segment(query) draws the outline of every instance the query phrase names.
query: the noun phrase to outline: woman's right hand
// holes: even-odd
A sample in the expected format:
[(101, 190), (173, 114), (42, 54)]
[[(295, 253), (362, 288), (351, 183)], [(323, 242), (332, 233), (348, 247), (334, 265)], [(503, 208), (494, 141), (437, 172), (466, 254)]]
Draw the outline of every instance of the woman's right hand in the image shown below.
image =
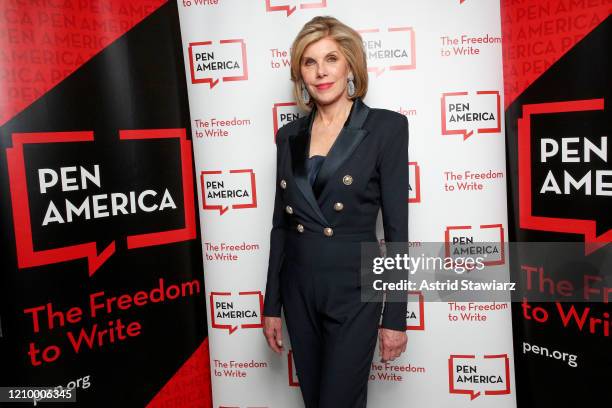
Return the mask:
[(282, 321), (280, 317), (272, 317), (264, 316), (264, 324), (263, 333), (267, 340), (269, 346), (275, 353), (281, 354), (283, 350), (282, 337)]

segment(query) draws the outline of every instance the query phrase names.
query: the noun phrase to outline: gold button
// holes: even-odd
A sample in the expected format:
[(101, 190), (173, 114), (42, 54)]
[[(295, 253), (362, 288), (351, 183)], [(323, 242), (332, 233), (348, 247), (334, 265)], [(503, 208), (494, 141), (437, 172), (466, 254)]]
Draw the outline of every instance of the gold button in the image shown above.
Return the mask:
[(283, 178), (280, 182), (280, 186), (282, 189), (286, 189), (287, 185), (286, 181)]
[(325, 227), (323, 231), (325, 236), (329, 237), (333, 236), (333, 229), (328, 227), (326, 229)]
[(351, 185), (353, 181), (353, 179), (351, 175), (345, 175), (342, 180), (345, 185)]
[(305, 232), (304, 231), (304, 226), (302, 224), (298, 224), (297, 227), (297, 231), (301, 233)]
[(291, 206), (287, 205), (285, 209), (286, 212), (291, 215), (292, 213), (293, 215), (293, 208)]
[(343, 203), (339, 202), (336, 202), (333, 207), (335, 211), (342, 211), (344, 207)]

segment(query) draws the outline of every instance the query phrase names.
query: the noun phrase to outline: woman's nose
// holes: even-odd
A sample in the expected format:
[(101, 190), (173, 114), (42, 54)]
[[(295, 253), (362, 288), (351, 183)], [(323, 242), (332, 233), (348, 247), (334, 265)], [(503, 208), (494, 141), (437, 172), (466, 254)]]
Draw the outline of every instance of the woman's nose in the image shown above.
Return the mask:
[(327, 75), (325, 64), (318, 64), (317, 70), (317, 74), (319, 77), (323, 77)]

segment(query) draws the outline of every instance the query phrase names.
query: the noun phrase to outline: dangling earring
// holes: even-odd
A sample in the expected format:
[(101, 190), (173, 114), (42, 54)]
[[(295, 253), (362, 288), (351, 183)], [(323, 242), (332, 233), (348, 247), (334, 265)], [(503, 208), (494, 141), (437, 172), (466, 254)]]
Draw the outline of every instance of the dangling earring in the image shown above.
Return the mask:
[(354, 78), (352, 74), (348, 76), (347, 91), (349, 97), (353, 97), (355, 94), (355, 89)]
[(304, 83), (302, 81), (301, 86), (301, 94), (303, 102), (306, 105), (308, 105), (310, 101), (310, 95)]

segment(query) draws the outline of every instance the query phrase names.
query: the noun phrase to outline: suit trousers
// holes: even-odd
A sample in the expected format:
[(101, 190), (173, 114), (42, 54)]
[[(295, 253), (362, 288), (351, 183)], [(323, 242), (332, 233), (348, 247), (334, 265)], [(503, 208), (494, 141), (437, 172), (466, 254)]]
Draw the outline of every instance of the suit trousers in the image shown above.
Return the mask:
[(360, 253), (360, 243), (296, 233), (289, 233), (285, 245), (285, 258), (280, 272), (281, 295), (298, 378), (306, 408), (366, 408), (368, 379), (376, 344), (382, 303), (376, 300), (363, 302), (361, 298)]

